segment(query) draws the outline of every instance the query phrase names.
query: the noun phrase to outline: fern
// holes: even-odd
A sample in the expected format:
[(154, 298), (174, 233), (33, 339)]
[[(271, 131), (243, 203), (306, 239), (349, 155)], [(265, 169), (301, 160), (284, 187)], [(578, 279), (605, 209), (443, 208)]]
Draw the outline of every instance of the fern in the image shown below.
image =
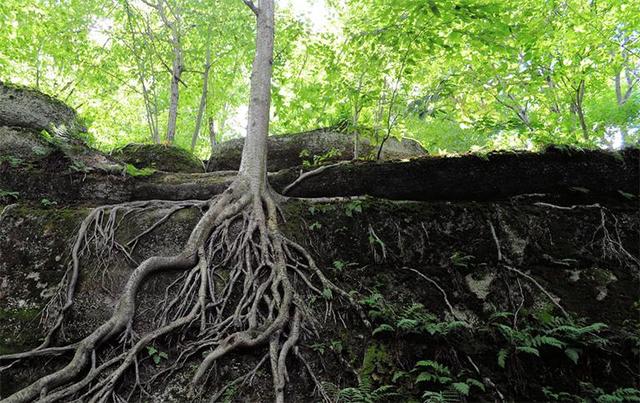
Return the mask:
[(500, 320), (508, 318), (510, 314), (503, 312), (498, 312), (491, 317), (494, 322), (490, 324), (509, 342), (510, 347), (501, 349), (498, 354), (498, 365), (504, 369), (506, 362), (506, 357), (513, 351), (534, 355), (539, 357), (542, 350), (546, 348), (558, 349), (563, 351), (569, 360), (576, 364), (582, 351), (581, 347), (589, 345), (601, 347), (607, 344), (607, 340), (596, 333), (608, 328), (604, 323), (595, 323), (587, 325), (582, 324), (581, 321), (539, 314), (535, 317), (537, 321), (521, 329), (515, 328), (510, 324), (499, 323)]
[(609, 394), (603, 394), (597, 397), (596, 400), (599, 403), (607, 403), (630, 402), (640, 402), (640, 390), (633, 388), (620, 388)]
[(351, 387), (340, 389), (332, 383), (323, 382), (322, 385), (326, 392), (331, 396), (333, 401), (337, 403), (375, 403), (388, 401), (390, 397), (397, 396), (398, 394), (392, 385), (384, 385), (374, 389), (373, 388), (370, 381), (364, 381), (356, 387)]

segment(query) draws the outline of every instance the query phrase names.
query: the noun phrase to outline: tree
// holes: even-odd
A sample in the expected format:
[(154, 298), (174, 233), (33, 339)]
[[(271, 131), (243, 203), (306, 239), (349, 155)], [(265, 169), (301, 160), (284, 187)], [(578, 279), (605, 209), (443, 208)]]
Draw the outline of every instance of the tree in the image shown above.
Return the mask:
[[(350, 295), (330, 282), (319, 269), (310, 254), (300, 245), (284, 236), (278, 228), (278, 206), (285, 198), (274, 193), (268, 185), (266, 173), (267, 139), (269, 124), (274, 37), (274, 0), (262, 0), (256, 5), (250, 0), (243, 0), (256, 17), (256, 46), (252, 72), (247, 133), (239, 172), (235, 180), (224, 193), (205, 202), (138, 202), (96, 208), (83, 222), (73, 249), (73, 264), (50, 308), (55, 321), (42, 345), (30, 352), (0, 356), (2, 361), (58, 354), (62, 351), (74, 351), (73, 357), (67, 365), (41, 378), (6, 399), (6, 403), (27, 402), (39, 398), (43, 401), (67, 400), (74, 397), (89, 401), (120, 400), (118, 385), (123, 377), (137, 362), (137, 356), (156, 340), (177, 332), (192, 340), (181, 353), (181, 358), (206, 353), (191, 382), (191, 394), (196, 394), (212, 364), (239, 348), (268, 348), (276, 402), (283, 402), (287, 376), (286, 361), (291, 352), (303, 361), (304, 358), (294, 347), (311, 334), (304, 322), (310, 322), (315, 311), (307, 305), (311, 295), (331, 300), (335, 296), (355, 304)], [(84, 249), (87, 231), (97, 230), (108, 238), (114, 236), (102, 226), (104, 215), (114, 219), (118, 213), (168, 206), (172, 211), (195, 206), (206, 211), (192, 231), (182, 253), (167, 257), (156, 256), (145, 260), (132, 272), (111, 317), (83, 339), (71, 345), (60, 347), (50, 347), (54, 333), (60, 329), (65, 313), (73, 303), (73, 298), (80, 272), (79, 251)], [(167, 294), (175, 298), (163, 305), (154, 330), (135, 338), (132, 329), (136, 314), (136, 296), (143, 282), (150, 276), (169, 270), (184, 272), (175, 283), (167, 288)], [(100, 348), (112, 340), (120, 346), (113, 355), (105, 356)], [(229, 271), (225, 277), (217, 274), (222, 270)], [(142, 385), (136, 380), (134, 390)]]

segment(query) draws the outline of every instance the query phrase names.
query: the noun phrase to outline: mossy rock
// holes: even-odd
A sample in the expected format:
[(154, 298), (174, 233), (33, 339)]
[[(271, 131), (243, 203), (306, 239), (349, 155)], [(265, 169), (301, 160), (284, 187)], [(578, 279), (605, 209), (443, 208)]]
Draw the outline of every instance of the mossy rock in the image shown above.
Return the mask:
[(0, 125), (30, 129), (38, 131), (45, 130), (51, 133), (68, 136), (75, 136), (80, 132), (86, 132), (86, 129), (78, 119), (76, 112), (71, 108), (62, 102), (36, 90), (0, 82)]
[(46, 140), (43, 136), (31, 129), (27, 129), (15, 127), (0, 126), (0, 159), (6, 159), (12, 161), (26, 161), (30, 162), (39, 160), (49, 155), (55, 150), (56, 146), (50, 142)]
[(111, 156), (116, 159), (124, 163), (132, 165), (139, 169), (147, 168), (151, 168), (159, 171), (172, 172), (199, 173), (205, 171), (202, 162), (192, 154), (185, 150), (175, 146), (158, 144), (138, 144), (132, 143), (112, 151)]
[[(268, 141), (268, 158), (267, 167), (270, 172), (303, 165), (307, 163), (314, 165), (353, 159), (353, 136), (331, 129), (320, 129), (304, 133), (292, 134), (280, 136), (269, 136)], [(224, 142), (218, 145), (212, 155), (207, 167), (207, 171), (237, 170), (239, 167), (244, 143), (244, 139), (240, 138)], [(401, 139), (389, 138), (385, 144), (381, 156), (381, 160), (389, 160), (406, 159), (425, 156), (427, 152), (418, 142), (408, 139)], [(359, 143), (360, 150), (359, 157), (364, 158), (374, 158), (377, 152), (378, 147), (365, 137), (361, 136)]]

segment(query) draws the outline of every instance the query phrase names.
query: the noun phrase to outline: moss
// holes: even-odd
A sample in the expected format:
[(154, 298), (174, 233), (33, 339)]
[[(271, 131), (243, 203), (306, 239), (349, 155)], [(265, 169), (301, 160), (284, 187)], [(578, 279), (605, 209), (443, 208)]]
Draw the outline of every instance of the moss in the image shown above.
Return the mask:
[(152, 174), (157, 171), (153, 168), (151, 168), (147, 167), (139, 169), (134, 166), (134, 165), (127, 163), (126, 166), (126, 173), (131, 176), (136, 177), (144, 177), (152, 175)]
[(394, 367), (391, 355), (390, 355), (386, 345), (375, 342), (369, 345), (365, 352), (362, 366), (360, 370), (360, 373), (362, 377), (378, 380), (383, 375), (391, 373)]
[(119, 148), (112, 151), (111, 155), (115, 158), (138, 169), (150, 168), (156, 170), (171, 172), (181, 172), (196, 173), (204, 171), (203, 165), (201, 161), (189, 152), (176, 146), (156, 144), (129, 144), (123, 147)]
[(13, 309), (0, 309), (0, 320), (13, 320), (26, 321), (34, 319), (38, 317), (40, 310), (36, 308), (15, 308)]

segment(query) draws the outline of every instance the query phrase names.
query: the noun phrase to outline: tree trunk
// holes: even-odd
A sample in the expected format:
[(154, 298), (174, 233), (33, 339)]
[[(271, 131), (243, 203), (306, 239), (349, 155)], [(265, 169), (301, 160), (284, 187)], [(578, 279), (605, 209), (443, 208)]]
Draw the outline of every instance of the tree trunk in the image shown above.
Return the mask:
[(214, 152), (214, 150), (217, 144), (216, 134), (215, 130), (215, 126), (213, 117), (209, 117), (208, 122), (208, 128), (209, 132), (210, 144), (211, 153), (208, 161), (206, 167), (206, 172), (210, 172), (210, 170), (212, 163)]
[[(137, 46), (138, 40), (136, 35), (136, 31), (133, 25), (133, 16), (128, 2), (124, 2), (125, 9), (127, 16), (127, 28), (131, 36), (131, 44), (130, 49), (136, 62), (138, 78), (142, 88), (142, 94), (145, 107), (146, 118), (153, 143), (160, 144), (160, 136), (157, 118), (157, 105), (154, 95), (154, 100), (151, 99), (150, 90), (146, 83), (147, 79), (145, 72), (146, 68), (143, 59), (143, 50)], [(143, 33), (142, 38), (143, 47), (148, 44)], [(153, 78), (153, 69), (151, 69), (151, 74)], [(154, 78), (153, 83), (156, 83)]]
[(209, 74), (211, 66), (211, 51), (210, 44), (208, 41), (206, 52), (206, 57), (203, 75), (203, 88), (198, 111), (196, 119), (194, 132), (192, 137), (191, 146), (191, 151), (193, 152), (195, 148), (199, 134), (202, 120), (206, 106), (206, 102), (208, 94), (208, 82)]
[(583, 106), (583, 102), (585, 90), (585, 82), (583, 78), (579, 84), (575, 91), (575, 98), (573, 102), (573, 107), (578, 118), (581, 129), (585, 140), (589, 138), (589, 132), (584, 113)]
[(620, 71), (618, 72), (617, 72), (614, 78), (615, 87), (615, 91), (618, 105), (620, 106), (624, 104), (624, 102), (621, 85), (621, 71)]
[(174, 141), (176, 130), (179, 96), (179, 85), (183, 67), (182, 64), (182, 52), (179, 46), (174, 45), (174, 57), (172, 69), (172, 76), (170, 98), (170, 104), (166, 136), (165, 141), (171, 145)]
[(256, 47), (252, 70), (250, 89), (250, 101), (248, 111), (248, 119), (247, 134), (244, 145), (239, 173), (249, 179), (251, 190), (259, 194), (265, 190), (266, 182), (267, 139), (269, 127), (271, 92), (271, 83), (273, 64), (274, 32), (274, 0), (261, 0), (258, 7), (252, 6), (257, 18)]
[(174, 22), (168, 19), (164, 8), (167, 0), (158, 1), (156, 8), (163, 22), (171, 31), (171, 42), (174, 54), (171, 72), (172, 76), (170, 92), (170, 104), (167, 127), (166, 137), (165, 139), (166, 143), (172, 144), (175, 138), (179, 98), (179, 85), (181, 82), (181, 75), (184, 69), (183, 62), (183, 55), (181, 42), (180, 13), (179, 9), (174, 9), (172, 13), (174, 17)]
[(356, 160), (359, 158), (359, 131), (357, 126), (359, 118), (360, 110), (360, 108), (356, 107), (355, 113), (354, 113), (352, 121), (352, 125), (351, 130), (353, 131), (354, 137), (354, 144), (353, 159)]

